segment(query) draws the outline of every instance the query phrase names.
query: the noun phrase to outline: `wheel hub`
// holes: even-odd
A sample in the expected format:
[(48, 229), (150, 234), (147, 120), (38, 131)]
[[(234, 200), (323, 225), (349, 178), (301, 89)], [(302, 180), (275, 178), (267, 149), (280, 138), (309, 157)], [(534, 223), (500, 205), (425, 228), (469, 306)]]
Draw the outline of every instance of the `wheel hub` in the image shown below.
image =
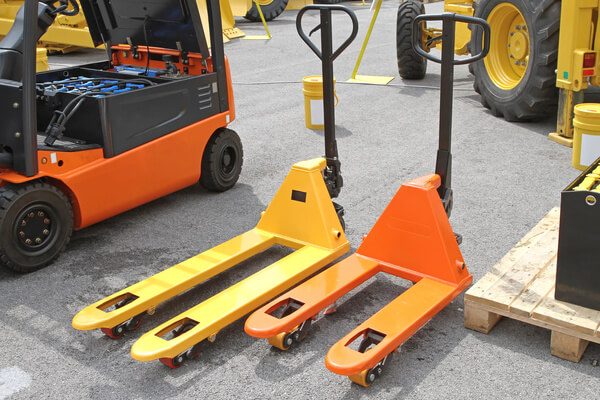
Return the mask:
[(511, 32), (511, 36), (509, 42), (509, 57), (517, 62), (522, 63), (520, 62), (525, 61), (525, 57), (528, 55), (529, 49), (529, 43), (528, 38), (521, 30), (516, 32)]
[(236, 155), (234, 147), (226, 147), (223, 151), (221, 155), (221, 169), (224, 174), (230, 174), (233, 170), (235, 166)]
[(28, 250), (36, 250), (46, 246), (53, 236), (53, 221), (54, 217), (48, 208), (40, 205), (33, 205), (23, 211), (16, 220), (16, 225), (15, 229), (18, 242), (22, 247)]
[(495, 85), (504, 90), (511, 90), (520, 83), (527, 69), (530, 53), (529, 30), (523, 16), (517, 7), (509, 3), (505, 2), (496, 6), (490, 13), (487, 18), (491, 28), (491, 38), (490, 51), (484, 62), (488, 75)]

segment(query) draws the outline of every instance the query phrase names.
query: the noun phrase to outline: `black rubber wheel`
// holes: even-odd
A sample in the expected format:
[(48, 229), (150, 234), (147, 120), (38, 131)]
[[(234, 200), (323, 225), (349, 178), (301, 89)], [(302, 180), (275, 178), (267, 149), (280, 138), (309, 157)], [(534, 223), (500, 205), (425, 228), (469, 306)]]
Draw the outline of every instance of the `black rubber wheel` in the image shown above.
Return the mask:
[[(557, 62), (561, 5), (560, 0), (478, 0), (474, 16), (487, 20), (490, 25), (492, 34), (490, 51), (486, 58), (473, 64), (474, 90), (481, 95), (481, 103), (496, 116), (502, 116), (508, 121), (520, 121), (537, 120), (556, 113), (558, 93), (555, 83)], [(482, 44), (482, 29), (473, 29), (471, 44), (473, 54), (480, 53)]]
[[(287, 5), (289, 0), (259, 0), (260, 7), (266, 21), (270, 21), (276, 18), (283, 12)], [(245, 18), (251, 21), (260, 22), (261, 18), (258, 10), (255, 3), (253, 1), (250, 9), (249, 9), (244, 17)]]
[(225, 191), (234, 186), (240, 175), (243, 162), (243, 148), (239, 136), (232, 130), (225, 128), (215, 132), (207, 144), (202, 159), (202, 168), (200, 182), (205, 188), (212, 191), (221, 192)]
[(367, 371), (365, 378), (365, 381), (367, 385), (370, 385), (374, 383), (378, 376), (378, 375), (374, 369), (369, 369), (371, 370)]
[(399, 4), (397, 15), (397, 20), (396, 43), (398, 71), (401, 78), (409, 80), (423, 79), (426, 73), (427, 63), (426, 59), (414, 51), (412, 47), (412, 29), (414, 19), (425, 12), (422, 2), (411, 0), (407, 0)]
[(340, 223), (342, 228), (342, 231), (346, 232), (346, 226), (344, 218), (345, 212), (343, 206), (335, 202), (333, 202), (334, 208), (338, 217)]
[(71, 206), (69, 201), (63, 192), (54, 186), (40, 182), (34, 182), (21, 185), (8, 185), (0, 188), (0, 261), (7, 267), (22, 274), (37, 270), (46, 266), (56, 259), (65, 248), (71, 237), (73, 225), (73, 215)]

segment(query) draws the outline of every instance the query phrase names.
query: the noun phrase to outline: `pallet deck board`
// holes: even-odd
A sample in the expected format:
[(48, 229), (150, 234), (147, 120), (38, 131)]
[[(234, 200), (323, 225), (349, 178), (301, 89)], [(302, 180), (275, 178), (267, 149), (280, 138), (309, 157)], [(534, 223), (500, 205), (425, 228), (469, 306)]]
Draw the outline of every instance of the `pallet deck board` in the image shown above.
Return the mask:
[(539, 306), (535, 308), (532, 314), (533, 318), (548, 322), (557, 324), (563, 327), (589, 335), (596, 336), (600, 339), (600, 334), (598, 330), (600, 321), (600, 311), (596, 311), (588, 308), (564, 302), (561, 302), (554, 299), (554, 289), (549, 296), (543, 299)]
[(590, 309), (556, 300), (554, 294), (556, 275), (556, 256), (558, 245), (558, 232), (560, 209), (555, 207), (530, 231), (482, 278), (465, 293), (465, 326), (487, 334), (503, 316), (552, 330), (551, 349), (553, 355), (576, 362), (581, 358), (589, 342), (600, 343), (600, 311)]
[(514, 313), (527, 317), (542, 301), (552, 291), (555, 284), (556, 272), (556, 257), (553, 257), (552, 261), (544, 268), (534, 281), (530, 283), (526, 289), (521, 294), (510, 306), (509, 310)]

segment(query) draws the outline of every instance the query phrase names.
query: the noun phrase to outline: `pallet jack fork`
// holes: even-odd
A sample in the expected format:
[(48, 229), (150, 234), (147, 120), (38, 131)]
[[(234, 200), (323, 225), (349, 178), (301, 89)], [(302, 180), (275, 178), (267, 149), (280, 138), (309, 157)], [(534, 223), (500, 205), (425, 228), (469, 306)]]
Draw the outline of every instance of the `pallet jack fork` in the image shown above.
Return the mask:
[[(406, 182), (401, 187), (355, 253), (259, 309), (248, 318), (245, 327), (246, 332), (254, 337), (267, 338), (272, 345), (284, 350), (305, 337), (312, 322), (318, 314), (344, 295), (379, 272), (391, 274), (415, 282), (411, 287), (331, 347), (326, 358), (326, 367), (336, 373), (349, 376), (353, 382), (367, 387), (380, 375), (390, 356), (413, 334), (471, 284), (472, 276), (467, 269), (459, 248), (460, 236), (454, 234), (448, 220), (452, 206), (452, 192), (450, 186), (450, 141), (452, 106), (453, 64), (465, 64), (483, 58), (489, 48), (489, 26), (481, 19), (446, 13), (439, 15), (420, 15), (415, 21), (415, 25), (424, 20), (443, 20), (443, 51), (441, 60), (423, 51), (419, 53), (433, 61), (442, 63), (440, 106), (440, 138), (436, 164), (436, 173)], [(484, 26), (486, 43), (481, 54), (465, 60), (454, 60), (452, 52), (455, 20)], [(350, 347), (357, 341), (361, 342), (356, 350)], [(413, 44), (418, 47), (416, 36)]]
[[(203, 282), (276, 244), (292, 248), (296, 251), (190, 309), (143, 335), (131, 348), (133, 358), (143, 361), (158, 359), (171, 368), (178, 368), (186, 358), (193, 358), (198, 355), (201, 342), (207, 339), (212, 342), (220, 330), (314, 273), (349, 251), (350, 247), (343, 231), (343, 208), (331, 200), (339, 194), (342, 183), (333, 128), (333, 88), (331, 83), (331, 94), (327, 89), (324, 101), (326, 129), (325, 141), (326, 157), (295, 163), (255, 228), (85, 308), (73, 318), (73, 327), (82, 330), (100, 329), (111, 338), (121, 337), (125, 331), (138, 328), (144, 313), (153, 314), (157, 305)], [(353, 39), (358, 29), (355, 16), (353, 35), (333, 54), (339, 54)], [(330, 57), (331, 51), (325, 51), (323, 56)], [(329, 17), (328, 33), (331, 41), (330, 21)]]

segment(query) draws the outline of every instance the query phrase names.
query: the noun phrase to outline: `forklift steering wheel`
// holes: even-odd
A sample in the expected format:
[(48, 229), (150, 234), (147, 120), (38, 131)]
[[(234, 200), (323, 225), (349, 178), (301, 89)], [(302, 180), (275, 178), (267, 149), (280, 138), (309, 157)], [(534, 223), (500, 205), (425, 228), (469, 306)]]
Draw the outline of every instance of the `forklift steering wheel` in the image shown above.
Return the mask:
[[(68, 16), (73, 16), (79, 14), (79, 5), (76, 0), (42, 0), (43, 3), (53, 8), (51, 14), (53, 15), (60, 14)], [(69, 3), (73, 6), (73, 10), (67, 10)], [(59, 3), (58, 7), (54, 7), (54, 5), (57, 1)]]

